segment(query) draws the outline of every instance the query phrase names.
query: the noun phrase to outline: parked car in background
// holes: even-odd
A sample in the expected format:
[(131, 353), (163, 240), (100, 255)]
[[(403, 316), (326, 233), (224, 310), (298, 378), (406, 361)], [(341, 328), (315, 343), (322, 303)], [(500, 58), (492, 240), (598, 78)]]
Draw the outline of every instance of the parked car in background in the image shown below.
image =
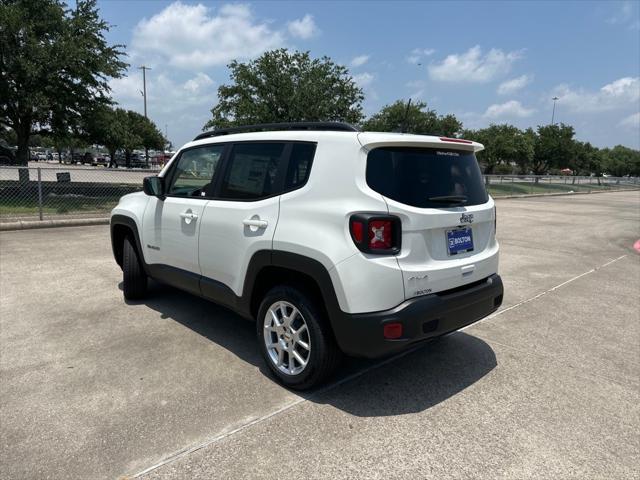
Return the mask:
[(67, 156), (67, 162), (71, 164), (74, 164), (81, 163), (82, 159), (82, 154), (78, 152), (74, 152), (68, 155)]
[(138, 154), (136, 153), (132, 153), (130, 159), (130, 168), (149, 168), (149, 166), (143, 155)]
[(85, 152), (82, 157), (82, 161), (81, 162), (84, 166), (84, 164), (89, 165), (93, 165), (93, 164), (95, 160), (95, 155), (91, 152)]
[(97, 154), (96, 156), (95, 154), (92, 164), (94, 166), (107, 166), (109, 163), (110, 159), (109, 155), (101, 154)]

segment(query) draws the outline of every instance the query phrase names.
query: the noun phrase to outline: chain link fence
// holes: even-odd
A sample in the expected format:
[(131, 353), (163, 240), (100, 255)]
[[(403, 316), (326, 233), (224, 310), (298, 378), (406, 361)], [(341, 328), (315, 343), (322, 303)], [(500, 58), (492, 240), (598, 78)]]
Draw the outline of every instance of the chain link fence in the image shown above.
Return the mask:
[(120, 197), (126, 194), (141, 190), (143, 178), (156, 173), (148, 170), (130, 170), (84, 167), (4, 167), (0, 168), (0, 221), (33, 220), (48, 220), (58, 218), (74, 218), (106, 216), (117, 203)]
[(495, 198), (506, 196), (531, 195), (568, 193), (590, 193), (606, 191), (636, 189), (640, 188), (640, 177), (614, 177), (574, 176), (565, 175), (559, 176), (548, 175), (544, 176), (524, 175), (485, 175), (485, 184), (489, 193)]
[[(35, 167), (14, 167), (0, 166), (0, 222), (23, 220), (49, 220), (60, 218), (106, 217), (122, 195), (142, 190), (142, 178), (158, 173), (152, 170), (118, 169), (109, 169), (102, 167), (88, 167), (72, 166), (62, 167), (46, 165)], [(613, 190), (640, 189), (640, 179), (636, 177), (620, 177), (529, 176), (509, 175), (485, 175), (485, 182), (488, 191), (493, 197), (541, 194), (568, 193), (588, 193)]]

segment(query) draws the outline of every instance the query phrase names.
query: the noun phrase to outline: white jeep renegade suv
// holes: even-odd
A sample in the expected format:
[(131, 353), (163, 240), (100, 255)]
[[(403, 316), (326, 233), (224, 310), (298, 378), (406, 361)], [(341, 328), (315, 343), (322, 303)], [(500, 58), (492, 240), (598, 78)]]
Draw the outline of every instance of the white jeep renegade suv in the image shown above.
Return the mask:
[(313, 386), (328, 376), (343, 354), (373, 358), (386, 355), (466, 326), (497, 310), (503, 299), (503, 287), (499, 275), (494, 201), (486, 193), (474, 152), (483, 148), (481, 144), (459, 139), (406, 134), (361, 132), (346, 123), (304, 123), (265, 125), (219, 130), (202, 134), (182, 148), (156, 177), (145, 178), (144, 191), (123, 196), (111, 216), (111, 241), (116, 262), (122, 267), (124, 298), (133, 299), (144, 297), (149, 277), (217, 302), (256, 322), (258, 343), (267, 364), (281, 382), (298, 390)]

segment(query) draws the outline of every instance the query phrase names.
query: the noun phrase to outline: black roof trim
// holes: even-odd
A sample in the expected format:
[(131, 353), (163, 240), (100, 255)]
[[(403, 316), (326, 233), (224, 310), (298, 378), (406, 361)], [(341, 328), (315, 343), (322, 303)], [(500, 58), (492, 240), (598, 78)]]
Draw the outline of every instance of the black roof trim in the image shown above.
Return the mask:
[(292, 122), (290, 123), (275, 123), (259, 124), (218, 129), (211, 131), (202, 133), (196, 136), (194, 140), (212, 137), (246, 132), (259, 131), (302, 130), (335, 131), (359, 132), (359, 129), (347, 123), (339, 122)]

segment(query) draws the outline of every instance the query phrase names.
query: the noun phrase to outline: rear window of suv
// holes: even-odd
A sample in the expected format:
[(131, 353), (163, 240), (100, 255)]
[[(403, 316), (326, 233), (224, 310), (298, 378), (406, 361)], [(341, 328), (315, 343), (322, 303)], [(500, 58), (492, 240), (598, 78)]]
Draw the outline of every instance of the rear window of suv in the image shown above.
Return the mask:
[(444, 149), (401, 147), (381, 147), (373, 150), (368, 154), (366, 174), (367, 183), (372, 189), (386, 197), (407, 205), (422, 208), (442, 208), (484, 204), (488, 199), (479, 166), (474, 153), (465, 151)]

